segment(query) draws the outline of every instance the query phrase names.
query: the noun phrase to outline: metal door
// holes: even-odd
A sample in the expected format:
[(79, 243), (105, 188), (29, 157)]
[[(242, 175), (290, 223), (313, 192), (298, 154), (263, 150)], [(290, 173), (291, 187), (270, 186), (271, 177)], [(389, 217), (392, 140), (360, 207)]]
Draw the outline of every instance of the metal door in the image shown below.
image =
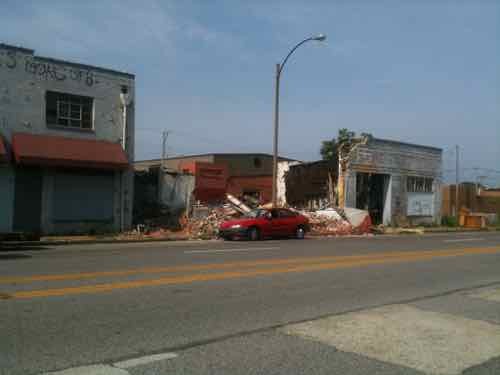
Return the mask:
[(18, 168), (15, 172), (14, 216), (13, 227), (15, 232), (40, 233), (41, 229), (41, 207), (42, 185), (42, 174), (40, 168)]

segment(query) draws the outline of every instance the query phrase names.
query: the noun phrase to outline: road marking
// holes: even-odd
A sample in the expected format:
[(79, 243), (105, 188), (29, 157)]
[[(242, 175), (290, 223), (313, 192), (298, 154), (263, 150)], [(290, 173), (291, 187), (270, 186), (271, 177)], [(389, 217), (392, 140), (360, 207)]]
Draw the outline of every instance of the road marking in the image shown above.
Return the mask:
[(278, 250), (281, 248), (279, 247), (262, 247), (260, 248), (236, 248), (232, 249), (210, 250), (192, 250), (184, 251), (184, 254), (210, 253), (218, 253), (239, 252), (257, 251), (272, 250)]
[(135, 358), (128, 360), (113, 363), (113, 366), (118, 368), (125, 369), (138, 366), (147, 364), (163, 360), (167, 360), (175, 358), (178, 356), (176, 353), (168, 352), (169, 353), (164, 353), (146, 356)]
[[(75, 280), (102, 277), (125, 276), (141, 274), (171, 273), (189, 271), (199, 271), (225, 269), (246, 268), (264, 266), (317, 263), (325, 261), (338, 261), (338, 262), (379, 258), (387, 258), (405, 256), (428, 254), (444, 254), (458, 250), (447, 250), (399, 251), (356, 255), (338, 256), (300, 257), (292, 258), (246, 261), (177, 266), (155, 267), (149, 267), (133, 269), (112, 271), (82, 272), (67, 274), (53, 274), (12, 277), (0, 277), (0, 284), (6, 284), (15, 283), (17, 284), (41, 281), (56, 281)], [(457, 251), (474, 251), (482, 249), (497, 249), (497, 247), (486, 247), (482, 248), (472, 248), (460, 249)], [(10, 296), (0, 294), (0, 299), (10, 298)]]
[(456, 242), (463, 242), (480, 241), (484, 241), (484, 238), (465, 238), (461, 239), (453, 239), (443, 240), (443, 242), (455, 243)]
[(31, 298), (86, 294), (90, 294), (145, 287), (184, 284), (206, 281), (214, 281), (248, 277), (307, 272), (374, 265), (404, 262), (429, 260), (439, 258), (445, 258), (458, 256), (488, 254), (495, 254), (500, 252), (500, 247), (494, 247), (433, 252), (433, 251), (406, 253), (383, 257), (366, 257), (362, 258), (353, 256), (349, 257), (343, 257), (342, 261), (331, 262), (323, 263), (301, 264), (297, 265), (289, 264), (285, 267), (278, 267), (248, 270), (173, 276), (147, 280), (139, 280), (72, 287), (23, 291), (19, 291), (4, 295), (3, 299), (27, 299)]

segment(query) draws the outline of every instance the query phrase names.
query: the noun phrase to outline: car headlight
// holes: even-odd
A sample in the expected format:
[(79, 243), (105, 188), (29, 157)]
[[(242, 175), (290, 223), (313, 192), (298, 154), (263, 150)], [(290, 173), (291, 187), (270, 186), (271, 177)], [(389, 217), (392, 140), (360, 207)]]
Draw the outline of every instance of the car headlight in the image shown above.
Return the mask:
[(230, 227), (234, 229), (241, 228), (241, 225), (239, 224), (234, 224), (236, 225), (233, 225)]

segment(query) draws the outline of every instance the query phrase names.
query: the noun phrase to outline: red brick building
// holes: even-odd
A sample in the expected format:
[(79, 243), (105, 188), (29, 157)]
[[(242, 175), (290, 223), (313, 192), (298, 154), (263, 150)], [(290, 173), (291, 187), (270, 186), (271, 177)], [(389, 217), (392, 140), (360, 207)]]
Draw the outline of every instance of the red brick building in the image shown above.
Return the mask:
[[(272, 182), (273, 158), (271, 154), (255, 153), (215, 153), (174, 157), (163, 160), (163, 165), (166, 170), (189, 173), (195, 176), (195, 184), (194, 195), (195, 199), (204, 202), (223, 200), (227, 192), (237, 197), (245, 195), (250, 195), (263, 202), (271, 201), (272, 191)], [(161, 167), (161, 159), (136, 161), (134, 165), (136, 170), (142, 170)], [(278, 161), (290, 161), (290, 159), (280, 157)]]

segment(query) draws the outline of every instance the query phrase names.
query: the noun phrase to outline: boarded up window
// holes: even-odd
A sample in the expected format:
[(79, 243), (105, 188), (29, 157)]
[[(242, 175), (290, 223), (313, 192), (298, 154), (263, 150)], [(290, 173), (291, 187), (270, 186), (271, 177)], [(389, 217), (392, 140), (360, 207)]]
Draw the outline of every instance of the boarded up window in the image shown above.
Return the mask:
[(54, 183), (53, 200), (53, 220), (56, 222), (111, 222), (113, 217), (114, 180), (113, 174), (105, 173), (101, 174), (95, 173), (81, 174), (83, 173), (58, 173), (55, 177)]

